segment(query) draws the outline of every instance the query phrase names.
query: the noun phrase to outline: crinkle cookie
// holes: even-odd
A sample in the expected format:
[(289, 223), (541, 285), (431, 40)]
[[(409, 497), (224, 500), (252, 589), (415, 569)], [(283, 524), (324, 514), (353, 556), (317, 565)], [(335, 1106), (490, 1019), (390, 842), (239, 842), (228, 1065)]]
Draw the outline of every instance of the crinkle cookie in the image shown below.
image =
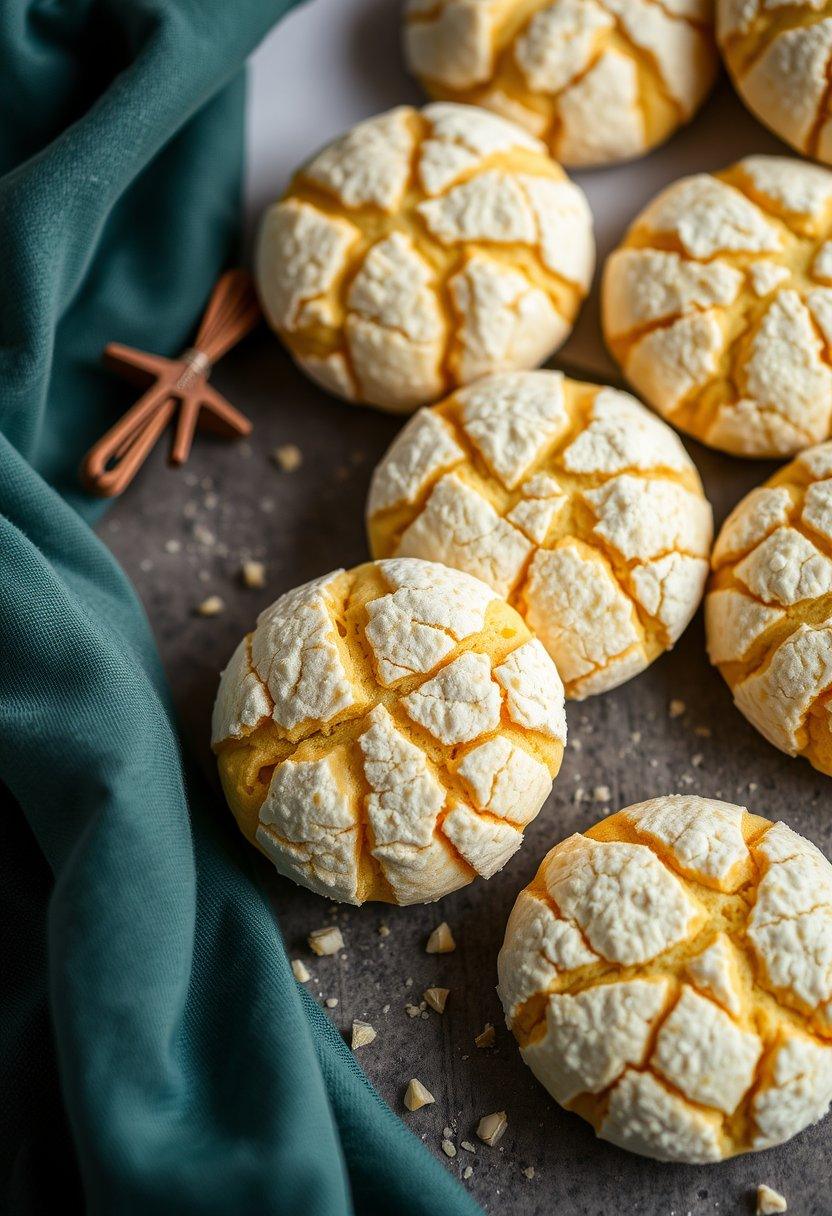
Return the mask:
[(829, 437), (832, 426), (832, 171), (785, 157), (752, 156), (715, 175), (703, 173), (679, 180), (660, 193), (635, 220), (622, 245), (607, 259), (602, 288), (602, 319), (607, 344), (631, 382), (649, 404), (677, 426), (711, 446), (736, 455), (770, 457), (791, 454)]
[(832, 512), (832, 442), (808, 450), (743, 499), (724, 522), (712, 555), (713, 572), (705, 607), (708, 652), (732, 690), (736, 706), (768, 740), (789, 755), (804, 755), (818, 770), (832, 775)]
[(577, 699), (615, 687), (639, 672), (676, 641), (696, 610), (706, 583), (713, 517), (694, 466), (674, 432), (626, 393), (566, 379), (559, 371), (505, 373), (482, 381), (413, 416), (374, 472), (367, 508), (370, 547), (375, 557), (410, 556), (435, 560), (476, 575), (517, 608), (554, 658), (569, 696)]
[(782, 823), (774, 824), (735, 805), (693, 796), (666, 796), (629, 807), (553, 848), (511, 912), (498, 962), (500, 997), (525, 1062), (558, 1103), (591, 1122), (600, 1138), (650, 1158), (702, 1164), (783, 1143), (825, 1115), (832, 1097), (832, 865), (815, 846)]
[(739, 94), (750, 110), (777, 135), (802, 153), (832, 164), (832, 113), (829, 101), (829, 73), (832, 66), (832, 12), (826, 0), (716, 0), (717, 37), (724, 59)]
[(549, 156), (545, 146), (515, 125), (483, 110), (437, 103), (420, 110), (403, 106), (359, 124), (299, 169), (284, 199), (267, 209), (260, 230), (255, 272), (266, 316), (300, 366), (324, 388), (351, 401), (369, 403), (391, 412), (409, 412), (458, 386), (494, 371), (537, 366), (567, 338), (595, 268), (592, 219), (584, 194)]
[(409, 0), (405, 10), (404, 45), (409, 67), (432, 96), (485, 106), (519, 123), (532, 134), (546, 141), (554, 156), (571, 166), (599, 165), (639, 156), (660, 143), (694, 115), (712, 86), (718, 60), (713, 34), (713, 0), (531, 0)]
[(221, 678), (211, 729), (223, 787), (241, 830), (286, 876), (320, 894), (357, 905), (372, 899), (401, 904), (433, 901), (479, 877), (488, 878), (505, 864), (522, 842), (524, 826), (538, 814), (560, 767), (566, 735), (563, 689), (555, 665), (516, 612), (474, 577), (427, 562), (402, 558), (334, 572), (287, 593), (259, 615), (256, 628), (239, 644)]

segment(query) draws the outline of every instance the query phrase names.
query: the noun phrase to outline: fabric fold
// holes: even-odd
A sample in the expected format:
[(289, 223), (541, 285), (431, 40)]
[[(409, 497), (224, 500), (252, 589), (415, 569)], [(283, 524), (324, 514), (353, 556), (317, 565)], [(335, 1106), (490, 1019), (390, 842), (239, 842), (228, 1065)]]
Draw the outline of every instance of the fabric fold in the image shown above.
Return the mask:
[(0, 9), (0, 232), (4, 272), (0, 280), (0, 776), (7, 790), (0, 837), (4, 985), (0, 1006), (0, 1163), (8, 1211), (38, 1213), (57, 1182), (68, 1206), (108, 1215), (203, 1214), (475, 1213), (475, 1204), (376, 1095), (329, 1020), (294, 982), (276, 925), (251, 879), (244, 849), (195, 770), (182, 759), (171, 701), (149, 626), (131, 586), (87, 522), (101, 509), (76, 488), (81, 454), (131, 398), (98, 364), (105, 341), (118, 340), (169, 354), (182, 346), (238, 233), (245, 56), (292, 0), (63, 0), (13, 0)]

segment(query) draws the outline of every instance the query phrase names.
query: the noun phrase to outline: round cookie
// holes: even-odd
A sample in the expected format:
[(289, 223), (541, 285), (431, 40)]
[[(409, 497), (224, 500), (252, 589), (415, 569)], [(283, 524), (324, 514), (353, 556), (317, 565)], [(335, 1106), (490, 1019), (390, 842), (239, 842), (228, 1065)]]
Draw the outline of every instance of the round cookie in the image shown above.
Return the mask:
[(714, 82), (718, 58), (713, 36), (713, 0), (679, 0), (663, 5), (647, 0), (464, 0), (409, 0), (405, 10), (404, 45), (408, 66), (432, 96), (481, 105), (506, 115), (546, 142), (555, 157), (570, 166), (600, 165), (637, 157), (662, 142), (698, 109)]
[(602, 322), (607, 345), (636, 389), (664, 417), (708, 445), (736, 455), (766, 457), (788, 455), (828, 437), (832, 428), (832, 289), (832, 171), (788, 158), (752, 156), (715, 175), (700, 174), (679, 180), (660, 193), (635, 220), (623, 242), (606, 263), (602, 288)]
[(517, 614), (478, 579), (431, 563), (415, 560), (389, 560), (336, 571), (285, 594), (259, 615), (256, 628), (239, 644), (222, 676), (213, 714), (212, 741), (225, 794), (242, 831), (284, 875), (322, 895), (356, 905), (372, 899), (401, 904), (433, 901), (480, 876), (487, 878), (500, 869), (522, 843), (524, 826), (538, 814), (560, 767), (566, 735), (563, 688), (554, 663)]
[(676, 641), (697, 608), (707, 576), (713, 517), (695, 468), (675, 433), (625, 392), (566, 379), (559, 371), (506, 373), (472, 385), (410, 419), (374, 472), (366, 509), (371, 550), (376, 557), (409, 556), (439, 561), (481, 578), (520, 611), (555, 660), (569, 696), (577, 699), (613, 688), (638, 673)]
[(724, 522), (712, 554), (713, 573), (705, 605), (708, 652), (732, 690), (736, 706), (769, 741), (789, 755), (804, 755), (814, 767), (832, 776), (832, 510), (832, 442), (808, 450), (743, 499)]
[(828, 107), (829, 72), (832, 65), (832, 20), (823, 0), (716, 0), (717, 37), (724, 60), (739, 94), (753, 114), (777, 135), (802, 153), (827, 163), (832, 163), (832, 115)]
[(524, 1059), (547, 1090), (563, 1106), (588, 1120), (601, 1138), (642, 1155), (666, 1161), (704, 1163), (783, 1143), (826, 1114), (832, 1093), (832, 866), (816, 847), (782, 823), (774, 824), (737, 806), (694, 796), (664, 796), (627, 808), (553, 848), (512, 909), (498, 961), (499, 995)]
[(515, 125), (483, 110), (437, 103), (420, 110), (403, 106), (357, 125), (298, 170), (285, 197), (265, 211), (256, 251), (256, 277), (265, 314), (301, 368), (326, 389), (348, 400), (369, 403), (393, 412), (409, 412), (458, 386), (495, 371), (537, 366), (567, 338), (595, 268), (592, 218), (585, 197), (547, 153), (545, 146)]

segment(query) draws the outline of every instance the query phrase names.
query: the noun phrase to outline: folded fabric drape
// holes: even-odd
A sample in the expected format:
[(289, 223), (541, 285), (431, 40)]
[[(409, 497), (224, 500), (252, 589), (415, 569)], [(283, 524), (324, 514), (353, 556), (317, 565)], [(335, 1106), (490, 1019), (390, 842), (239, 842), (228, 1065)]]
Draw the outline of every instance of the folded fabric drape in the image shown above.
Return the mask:
[(128, 580), (88, 526), (98, 507), (82, 496), (74, 476), (81, 454), (130, 398), (98, 365), (103, 343), (112, 339), (170, 354), (182, 345), (235, 238), (238, 227), (245, 56), (293, 0), (7, 0), (0, 9), (0, 776), (7, 794), (0, 818), (0, 1120), (1, 1205), (14, 1214), (53, 1211), (56, 1193), (65, 1209), (120, 1216), (166, 1214), (389, 1213), (460, 1215), (480, 1210), (375, 1094), (329, 1020), (294, 982), (276, 926), (248, 875), (237, 839), (181, 756), (172, 706), (147, 622)]

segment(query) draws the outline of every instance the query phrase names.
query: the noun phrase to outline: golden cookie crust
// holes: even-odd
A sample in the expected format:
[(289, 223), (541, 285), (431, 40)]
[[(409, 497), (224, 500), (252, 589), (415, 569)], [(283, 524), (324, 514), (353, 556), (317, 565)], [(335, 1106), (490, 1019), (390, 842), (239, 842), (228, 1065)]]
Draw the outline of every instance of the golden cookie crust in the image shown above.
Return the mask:
[(522, 844), (524, 826), (538, 814), (559, 769), (566, 737), (563, 689), (555, 665), (515, 611), (474, 578), (431, 563), (404, 558), (335, 572), (285, 594), (260, 615), (255, 630), (241, 641), (222, 677), (214, 709), (213, 742), (225, 795), (243, 833), (286, 876), (320, 894), (356, 905), (372, 899), (403, 904), (432, 901), (480, 876), (491, 877)]
[(676, 435), (627, 393), (567, 379), (560, 372), (538, 371), (495, 376), (461, 391), (410, 420), (375, 470), (367, 505), (369, 543), (374, 556), (414, 556), (445, 563), (483, 579), (520, 612), (554, 658), (569, 696), (577, 699), (615, 687), (644, 669), (676, 641), (696, 610), (706, 583), (713, 519), (696, 470)]
[(832, 940), (832, 865), (816, 847), (783, 824), (773, 824), (739, 806), (689, 795), (660, 797), (623, 810), (553, 848), (511, 912), (498, 964), (500, 997), (525, 1062), (558, 1102), (589, 1121), (600, 1137), (645, 1156), (676, 1162), (712, 1162), (784, 1142), (826, 1114), (832, 1095), (832, 975), (826, 943)]
[(432, 97), (485, 106), (511, 119), (545, 142), (556, 159), (571, 167), (607, 164), (640, 156), (664, 141), (696, 112), (713, 85), (718, 59), (713, 34), (712, 0), (681, 0), (660, 4), (653, 0), (412, 0), (405, 6), (403, 38), (407, 64)]

